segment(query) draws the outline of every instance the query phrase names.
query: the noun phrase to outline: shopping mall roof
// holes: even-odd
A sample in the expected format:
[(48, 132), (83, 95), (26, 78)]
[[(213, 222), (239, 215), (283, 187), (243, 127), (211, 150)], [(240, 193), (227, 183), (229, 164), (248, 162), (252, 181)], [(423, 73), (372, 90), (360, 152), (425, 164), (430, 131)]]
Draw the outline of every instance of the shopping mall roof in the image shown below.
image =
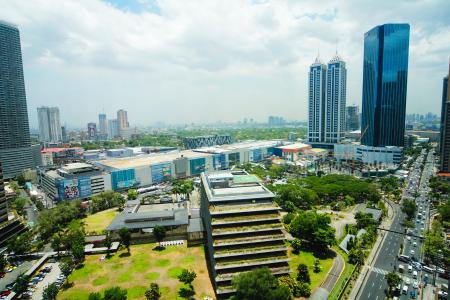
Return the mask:
[(274, 140), (265, 140), (261, 141), (250, 140), (231, 144), (220, 145), (195, 149), (194, 151), (198, 152), (211, 153), (224, 153), (231, 152), (242, 149), (255, 149), (267, 147), (274, 147), (280, 145), (282, 141)]
[(110, 158), (105, 160), (97, 161), (96, 164), (105, 167), (115, 169), (127, 169), (139, 167), (144, 166), (148, 166), (172, 161), (178, 158), (182, 158), (182, 157), (190, 159), (207, 157), (210, 154), (201, 153), (188, 150), (184, 150), (182, 151), (175, 151), (138, 156), (122, 158)]
[(45, 148), (41, 150), (41, 153), (51, 153), (62, 152), (71, 149), (77, 150), (81, 150), (84, 148), (79, 147), (75, 147), (67, 148), (61, 147), (63, 148)]
[(294, 143), (292, 144), (276, 147), (283, 150), (283, 152), (298, 152), (302, 150), (311, 148), (311, 145), (306, 144), (302, 143)]

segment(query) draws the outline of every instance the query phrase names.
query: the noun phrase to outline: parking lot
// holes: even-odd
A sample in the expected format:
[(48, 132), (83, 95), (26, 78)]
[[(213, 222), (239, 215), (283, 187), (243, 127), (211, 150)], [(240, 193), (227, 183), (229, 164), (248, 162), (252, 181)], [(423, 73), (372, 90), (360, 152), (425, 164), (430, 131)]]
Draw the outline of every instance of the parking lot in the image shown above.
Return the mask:
[(31, 283), (29, 297), (30, 295), (33, 300), (39, 300), (43, 299), (42, 295), (45, 288), (49, 285), (58, 281), (58, 277), (62, 274), (59, 267), (59, 263), (47, 263), (42, 270), (49, 269), (51, 270), (47, 272), (40, 272), (40, 274), (44, 275), (41, 281), (40, 281), (35, 277), (39, 277), (38, 276), (34, 276), (35, 280), (32, 279), (31, 282), (36, 282), (36, 284), (32, 284)]

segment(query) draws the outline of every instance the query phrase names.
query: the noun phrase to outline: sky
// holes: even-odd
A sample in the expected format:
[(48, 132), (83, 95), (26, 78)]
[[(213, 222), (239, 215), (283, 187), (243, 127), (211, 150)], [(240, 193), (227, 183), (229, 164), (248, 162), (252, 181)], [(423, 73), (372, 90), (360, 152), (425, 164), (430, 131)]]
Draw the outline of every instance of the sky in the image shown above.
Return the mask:
[(156, 123), (206, 123), (238, 121), (248, 117), (263, 122), (270, 115), (281, 116), (289, 120), (307, 120), (308, 69), (318, 54), (324, 63), (329, 61), (337, 51), (347, 64), (347, 105), (361, 105), (363, 40), (364, 33), (377, 25), (385, 23), (409, 23), (411, 27), (408, 84), (407, 113), (439, 113), (443, 78), (447, 72), (450, 53), (450, 2), (446, 0), (373, 1), (351, 0), (342, 1), (256, 0), (208, 0), (202, 1), (163, 0), (0, 0), (0, 19), (17, 25), (21, 33), (24, 69), (30, 125), (37, 128), (37, 106), (59, 106), (62, 124), (71, 127), (85, 127), (89, 121), (98, 122), (98, 114), (103, 112), (113, 119), (118, 109), (126, 109), (131, 126), (144, 126)]

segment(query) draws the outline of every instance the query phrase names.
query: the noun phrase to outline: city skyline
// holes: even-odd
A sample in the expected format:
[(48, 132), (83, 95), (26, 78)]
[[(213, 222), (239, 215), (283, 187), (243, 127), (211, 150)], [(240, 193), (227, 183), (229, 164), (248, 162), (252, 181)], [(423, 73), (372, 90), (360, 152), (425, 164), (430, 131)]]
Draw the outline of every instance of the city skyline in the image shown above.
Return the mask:
[[(336, 47), (347, 64), (348, 74), (347, 103), (361, 106), (363, 33), (377, 24), (389, 22), (407, 22), (411, 24), (411, 54), (407, 113), (417, 113), (425, 110), (439, 114), (440, 104), (439, 82), (446, 71), (440, 62), (447, 59), (450, 47), (440, 42), (450, 37), (450, 23), (441, 8), (444, 3), (437, 1), (426, 6), (426, 13), (421, 3), (392, 3), (380, 2), (374, 7), (357, 3), (336, 4), (296, 3), (241, 3), (244, 9), (231, 9), (218, 21), (205, 26), (203, 16), (221, 11), (221, 6), (212, 2), (195, 9), (189, 4), (164, 2), (136, 8), (136, 1), (83, 1), (66, 3), (58, 2), (1, 1), (2, 7), (0, 18), (17, 24), (23, 35), (24, 66), (30, 113), (40, 106), (60, 106), (62, 123), (74, 127), (83, 127), (101, 111), (111, 116), (117, 108), (125, 108), (138, 126), (161, 122), (172, 123), (213, 123), (218, 120), (226, 122), (240, 120), (247, 116), (260, 121), (274, 114), (293, 120), (307, 120), (307, 69), (320, 47), (322, 57), (331, 57)], [(37, 116), (29, 114), (31, 127), (37, 128)], [(379, 12), (379, 19), (369, 21), (364, 17)], [(238, 20), (243, 20), (247, 25), (237, 31), (230, 24), (240, 27)], [(74, 113), (80, 107), (84, 107), (92, 113)], [(100, 21), (87, 22), (85, 14)], [(187, 13), (192, 22), (186, 24)], [(126, 43), (117, 44), (116, 37)], [(58, 77), (58, 86), (52, 83)]]

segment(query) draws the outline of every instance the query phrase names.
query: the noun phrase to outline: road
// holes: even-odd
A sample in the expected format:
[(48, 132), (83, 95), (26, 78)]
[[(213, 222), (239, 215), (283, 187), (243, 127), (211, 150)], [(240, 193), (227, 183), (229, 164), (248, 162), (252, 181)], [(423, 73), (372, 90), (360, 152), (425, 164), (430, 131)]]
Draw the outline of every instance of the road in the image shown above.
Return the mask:
[[(409, 254), (414, 250), (414, 257), (421, 259), (420, 247), (422, 242), (420, 238), (413, 238), (408, 239), (404, 234), (399, 234), (405, 231), (404, 227), (401, 225), (405, 217), (401, 210), (399, 205), (394, 204), (393, 207), (395, 215), (392, 223), (389, 229), (396, 232), (385, 231), (380, 234), (385, 234), (385, 238), (375, 259), (375, 261), (368, 274), (366, 280), (358, 294), (357, 299), (365, 300), (375, 299), (373, 300), (385, 299), (386, 293), (388, 287), (385, 278), (385, 274), (398, 269), (399, 264), (403, 265), (405, 269), (404, 273), (400, 274), (403, 280), (402, 287), (408, 282), (411, 282), (408, 286), (408, 295), (401, 295), (399, 299), (409, 299), (409, 294), (413, 289), (412, 282), (417, 279), (412, 278), (412, 272), (408, 272), (408, 264), (399, 262), (397, 256), (400, 250), (400, 245), (404, 244), (404, 251)], [(417, 190), (421, 195), (417, 198), (418, 205), (422, 206), (422, 212), (428, 212), (428, 205), (426, 198), (428, 189), (427, 186), (429, 177), (433, 174), (433, 166), (434, 160), (432, 150), (428, 155), (426, 164), (423, 172), (421, 175), (420, 165), (424, 158), (425, 152), (423, 151), (416, 161), (410, 173), (408, 182), (403, 194), (403, 198), (411, 198)], [(420, 227), (411, 232), (412, 235), (422, 235), (424, 230)], [(424, 222), (423, 227), (428, 224), (428, 213), (426, 213), (425, 218), (420, 220), (418, 224), (420, 226), (423, 219)], [(414, 241), (417, 245), (413, 246)], [(419, 270), (419, 279), (421, 275)]]
[(333, 265), (327, 276), (320, 286), (319, 289), (318, 287), (310, 298), (312, 300), (316, 300), (327, 299), (333, 288), (337, 282), (345, 266), (345, 262), (340, 254), (336, 252), (336, 257), (333, 262)]

